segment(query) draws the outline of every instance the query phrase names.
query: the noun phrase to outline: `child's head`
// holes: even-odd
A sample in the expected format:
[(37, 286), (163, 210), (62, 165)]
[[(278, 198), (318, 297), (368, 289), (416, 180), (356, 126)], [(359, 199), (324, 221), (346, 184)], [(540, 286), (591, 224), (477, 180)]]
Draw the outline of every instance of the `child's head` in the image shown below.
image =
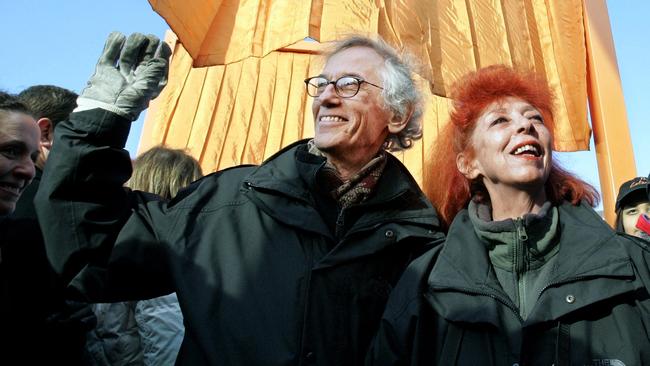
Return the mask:
[(636, 226), (637, 220), (641, 214), (646, 214), (650, 215), (650, 199), (648, 195), (648, 187), (650, 182), (647, 177), (637, 177), (622, 184), (619, 190), (616, 202), (616, 211), (617, 215), (616, 226), (617, 231), (626, 233), (632, 235), (639, 236), (640, 231)]

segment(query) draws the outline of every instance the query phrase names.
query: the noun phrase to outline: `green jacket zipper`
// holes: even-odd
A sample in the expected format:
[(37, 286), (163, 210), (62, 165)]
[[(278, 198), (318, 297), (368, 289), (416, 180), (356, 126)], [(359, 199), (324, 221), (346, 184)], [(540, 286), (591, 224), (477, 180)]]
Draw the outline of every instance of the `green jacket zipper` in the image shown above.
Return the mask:
[(527, 290), (525, 278), (525, 273), (528, 267), (527, 258), (527, 250), (526, 248), (528, 237), (525, 227), (523, 218), (518, 218), (514, 220), (516, 231), (515, 243), (513, 247), (513, 263), (515, 274), (517, 281), (517, 303), (519, 306), (519, 314), (527, 314), (526, 293)]

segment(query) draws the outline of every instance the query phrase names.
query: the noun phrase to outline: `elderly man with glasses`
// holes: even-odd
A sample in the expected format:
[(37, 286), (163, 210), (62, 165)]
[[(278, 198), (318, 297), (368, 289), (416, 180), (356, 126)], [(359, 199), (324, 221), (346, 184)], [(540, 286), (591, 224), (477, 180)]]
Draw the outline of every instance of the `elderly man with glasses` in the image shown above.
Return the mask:
[(130, 124), (164, 84), (169, 49), (156, 49), (158, 39), (135, 34), (125, 41), (122, 35), (112, 34), (87, 89), (80, 95), (78, 111), (57, 128), (57, 138), (37, 200), (53, 266), (69, 281), (70, 292), (83, 300), (107, 302), (148, 298), (176, 292), (185, 320), (186, 330), (177, 365), (359, 365), (378, 326), (389, 293), (410, 261), (442, 239), (436, 213), (404, 166), (386, 150), (406, 149), (421, 135), (419, 95), (407, 67), (394, 50), (382, 42), (360, 37), (343, 40), (328, 54), (322, 74), (306, 80), (307, 91), (313, 98), (315, 137), (289, 145), (259, 166), (240, 166), (213, 174), (197, 181), (167, 204), (146, 195), (121, 188), (131, 171), (128, 154), (122, 149)]

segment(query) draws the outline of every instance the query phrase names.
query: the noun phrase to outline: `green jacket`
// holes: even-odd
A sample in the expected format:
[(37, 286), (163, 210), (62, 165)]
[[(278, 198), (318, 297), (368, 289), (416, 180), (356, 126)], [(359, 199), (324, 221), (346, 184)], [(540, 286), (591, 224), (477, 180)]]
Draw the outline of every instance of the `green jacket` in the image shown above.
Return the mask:
[(589, 207), (566, 204), (559, 206), (560, 244), (554, 269), (527, 318), (523, 321), (516, 307), (502, 289), (490, 264), (485, 244), (477, 238), (466, 210), (459, 213), (452, 224), (445, 245), (433, 249), (411, 264), (392, 293), (379, 331), (367, 360), (367, 365), (557, 365), (650, 365), (650, 297), (648, 293), (650, 252), (647, 242), (616, 233)]
[(261, 165), (237, 167), (206, 176), (183, 191), (168, 204), (140, 192), (131, 192), (121, 187), (130, 174), (130, 156), (122, 149), (130, 123), (108, 112), (96, 110), (72, 114), (71, 120), (57, 125), (56, 138), (36, 201), (48, 247), (48, 252), (55, 269), (70, 281), (70, 292), (82, 299), (104, 302), (143, 299), (176, 292), (187, 326), (177, 365), (361, 365), (392, 288), (411, 260), (442, 239), (434, 210), (403, 165), (390, 156), (374, 197), (349, 209), (344, 217), (345, 235), (336, 239), (316, 211), (312, 194), (315, 172), (324, 165), (324, 159), (306, 153), (304, 141), (287, 147)]

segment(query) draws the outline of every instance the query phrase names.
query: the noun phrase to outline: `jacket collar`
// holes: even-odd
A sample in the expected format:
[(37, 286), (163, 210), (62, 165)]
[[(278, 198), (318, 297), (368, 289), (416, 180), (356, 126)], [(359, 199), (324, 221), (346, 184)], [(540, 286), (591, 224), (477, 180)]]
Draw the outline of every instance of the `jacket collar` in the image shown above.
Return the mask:
[(528, 258), (526, 265), (522, 263), (514, 270), (521, 271), (526, 267), (531, 268), (538, 268), (542, 266), (556, 254), (559, 248), (556, 238), (558, 226), (557, 208), (551, 206), (550, 202), (545, 203), (538, 214), (527, 214), (518, 219), (508, 219), (500, 221), (492, 221), (490, 208), (485, 204), (481, 204), (470, 201), (468, 208), (468, 214), (477, 235), (488, 246), (490, 261), (494, 267), (513, 270), (515, 259), (513, 252), (513, 245), (523, 234), (527, 237), (526, 241), (531, 244), (525, 247), (519, 255)]
[[(309, 188), (315, 184), (316, 173), (325, 163), (325, 158), (312, 155), (307, 155), (306, 146), (307, 138), (288, 146), (271, 157), (256, 169), (245, 179), (245, 183), (254, 189), (259, 198), (267, 198), (272, 195), (282, 197), (287, 200), (298, 201), (306, 205), (313, 206), (313, 200)], [(406, 168), (392, 154), (387, 154), (388, 161), (384, 171), (377, 184), (375, 194), (360, 206), (370, 209), (382, 206), (381, 212), (370, 211), (362, 218), (361, 223), (368, 224), (378, 220), (385, 220), (387, 210), (390, 211), (390, 218), (394, 220), (411, 219), (418, 221), (421, 216), (428, 223), (439, 224), (435, 210), (430, 203), (424, 196), (417, 184)], [(398, 203), (393, 207), (386, 207), (387, 203), (402, 199), (410, 199), (411, 210)], [(301, 174), (297, 167), (297, 159), (301, 159), (313, 172)], [(288, 208), (284, 207), (272, 207), (273, 211), (279, 213)], [(291, 219), (280, 214), (282, 221)], [(408, 197), (404, 197), (408, 193), (412, 194)]]
[[(269, 158), (244, 179), (244, 185), (248, 188), (245, 193), (259, 208), (282, 223), (305, 230), (314, 232), (324, 236), (332, 238), (331, 233), (314, 207), (314, 203), (308, 186), (301, 176), (296, 161), (298, 152), (305, 149), (307, 140), (301, 140), (284, 148)], [(315, 171), (325, 163), (323, 158), (311, 155), (308, 165)]]
[[(317, 233), (335, 240), (330, 231), (315, 208), (310, 188), (315, 184), (316, 172), (326, 163), (324, 158), (309, 154), (306, 150), (306, 140), (301, 140), (281, 150), (256, 169), (245, 179), (245, 183), (249, 188), (246, 193), (260, 208), (280, 222), (300, 229)], [(434, 238), (437, 233), (432, 230), (439, 226), (437, 215), (430, 202), (426, 199), (407, 169), (391, 154), (387, 154), (388, 161), (382, 175), (377, 184), (375, 194), (365, 202), (349, 209), (363, 209), (364, 213), (348, 231), (343, 241), (363, 231), (372, 231), (380, 224), (387, 222), (414, 224), (422, 228), (422, 236)], [(357, 257), (363, 253), (368, 254), (377, 251), (401, 238), (399, 233), (395, 233), (389, 240), (383, 240), (385, 245), (375, 241), (355, 243), (356, 248), (351, 252), (348, 244), (343, 248), (335, 247), (322, 264), (323, 266), (330, 259), (334, 262), (339, 262), (346, 257)], [(310, 170), (301, 174), (298, 166), (298, 158), (304, 167), (299, 168)]]
[[(311, 203), (311, 199), (309, 190), (302, 178), (296, 164), (296, 156), (300, 150), (305, 150), (305, 145), (307, 140), (301, 140), (290, 145), (284, 148), (269, 158), (253, 171), (245, 180), (246, 183), (255, 188), (264, 192), (279, 194), (292, 199), (303, 201), (306, 203)], [(318, 170), (325, 162), (324, 158), (311, 155), (314, 159), (309, 162)]]
[[(425, 197), (404, 166), (392, 155), (388, 154), (388, 159), (384, 172), (377, 185), (375, 194), (365, 202), (349, 209), (363, 210), (363, 214), (348, 231), (341, 243), (334, 248), (321, 262), (318, 267), (326, 267), (361, 256), (374, 253), (398, 242), (402, 245), (420, 245), (425, 242), (432, 242), (440, 238), (439, 224), (436, 211)], [(369, 240), (354, 240), (357, 235), (365, 232)]]
[[(560, 248), (551, 279), (542, 292), (526, 323), (533, 323), (554, 319), (588, 305), (635, 289), (638, 285), (629, 280), (635, 278), (631, 260), (617, 239), (616, 235), (593, 210), (585, 205), (575, 206), (565, 203), (558, 207), (560, 226)], [(442, 251), (428, 278), (427, 299), (440, 315), (451, 321), (480, 322), (496, 324), (505, 307), (509, 307), (516, 313), (514, 306), (502, 289), (491, 266), (485, 246), (475, 234), (468, 214), (465, 209), (457, 215), (451, 226)], [(573, 282), (580, 282), (580, 286), (559, 286)], [(568, 295), (572, 296), (573, 302), (566, 301)]]

